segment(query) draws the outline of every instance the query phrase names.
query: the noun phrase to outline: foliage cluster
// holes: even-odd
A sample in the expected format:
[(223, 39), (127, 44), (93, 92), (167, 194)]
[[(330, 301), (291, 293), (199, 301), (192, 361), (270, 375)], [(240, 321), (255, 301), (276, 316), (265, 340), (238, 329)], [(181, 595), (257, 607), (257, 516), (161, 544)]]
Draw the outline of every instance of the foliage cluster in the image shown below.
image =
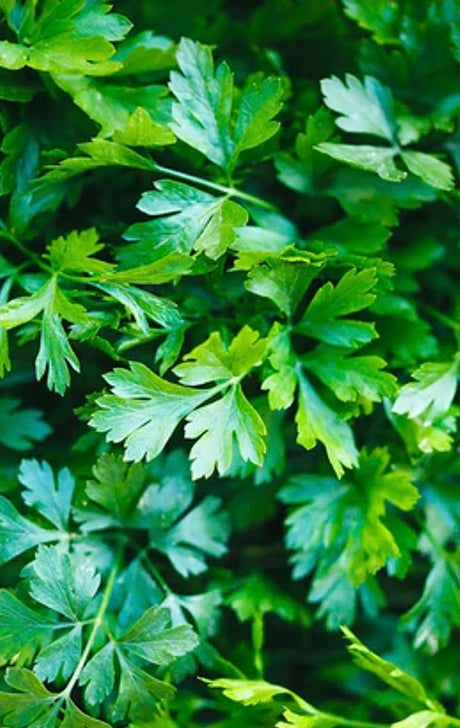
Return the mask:
[[(460, 169), (460, 3), (456, 0), (269, 0), (249, 3), (212, 0), (118, 1), (114, 7), (101, 0), (0, 0), (0, 493), (0, 720), (5, 728), (227, 728), (458, 727), (460, 594), (460, 510), (456, 396), (460, 367), (459, 196), (454, 185)], [(343, 657), (341, 626), (354, 662)]]

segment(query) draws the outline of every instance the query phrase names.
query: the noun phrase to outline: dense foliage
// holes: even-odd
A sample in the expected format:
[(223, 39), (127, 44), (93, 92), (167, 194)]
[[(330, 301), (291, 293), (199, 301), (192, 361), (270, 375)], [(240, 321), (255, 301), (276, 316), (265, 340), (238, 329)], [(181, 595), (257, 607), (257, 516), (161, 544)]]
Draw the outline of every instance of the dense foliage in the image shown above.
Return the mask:
[(249, 3), (220, 0), (118, 1), (113, 8), (101, 0), (0, 0), (0, 120), (2, 128), (0, 182), (0, 722), (10, 728), (243, 728), (352, 728), (458, 726), (460, 594), (460, 506), (456, 392), (460, 366), (459, 197), (454, 185), (460, 166), (459, 110), (460, 6), (458, 0), (272, 0)]

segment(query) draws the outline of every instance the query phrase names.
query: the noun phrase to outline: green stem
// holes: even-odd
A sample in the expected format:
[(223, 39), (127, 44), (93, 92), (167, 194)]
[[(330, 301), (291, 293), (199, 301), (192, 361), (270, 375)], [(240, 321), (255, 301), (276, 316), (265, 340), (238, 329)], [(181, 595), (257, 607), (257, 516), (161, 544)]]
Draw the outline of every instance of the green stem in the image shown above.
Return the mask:
[(72, 676), (64, 689), (58, 696), (65, 699), (69, 699), (73, 690), (88, 659), (96, 638), (98, 632), (103, 622), (104, 617), (108, 607), (118, 572), (119, 564), (119, 559), (117, 557), (109, 575), (98, 611), (93, 621), (93, 625), (89, 637), (79, 661)]
[(55, 275), (52, 267), (43, 262), (40, 256), (36, 254), (31, 251), (15, 236), (10, 232), (4, 231), (3, 235), (19, 250), (28, 258), (44, 271), (51, 275)]
[(263, 679), (264, 669), (263, 651), (264, 641), (264, 616), (261, 611), (257, 611), (254, 615), (251, 628), (254, 654), (254, 666), (258, 677)]
[(154, 168), (156, 171), (174, 178), (186, 181), (223, 193), (228, 196), (238, 198), (268, 210), (275, 211), (276, 207), (270, 203), (258, 197), (237, 189), (209, 181), (202, 178), (163, 166), (153, 162)]

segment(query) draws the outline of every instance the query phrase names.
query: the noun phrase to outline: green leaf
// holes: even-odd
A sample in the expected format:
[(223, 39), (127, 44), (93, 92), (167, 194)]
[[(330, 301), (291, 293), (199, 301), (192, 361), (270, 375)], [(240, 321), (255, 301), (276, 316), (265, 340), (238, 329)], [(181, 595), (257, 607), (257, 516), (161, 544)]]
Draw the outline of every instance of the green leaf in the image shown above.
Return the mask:
[(322, 345), (307, 356), (303, 358), (303, 363), (311, 371), (327, 386), (331, 388), (337, 398), (344, 402), (366, 400), (373, 402), (379, 402), (384, 397), (392, 397), (396, 391), (396, 378), (390, 373), (380, 371), (386, 366), (386, 362), (381, 358), (376, 356), (352, 356), (338, 348)]
[(62, 236), (52, 241), (48, 249), (48, 256), (53, 269), (58, 272), (63, 271), (69, 271), (101, 274), (109, 272), (115, 268), (113, 264), (91, 257), (104, 248), (103, 244), (99, 243), (99, 236), (95, 228), (82, 231), (73, 231), (64, 237)]
[(28, 48), (23, 45), (12, 43), (5, 40), (0, 42), (0, 67), (12, 70), (16, 70), (24, 67), (27, 63), (29, 56)]
[(0, 592), (0, 654), (3, 660), (10, 660), (25, 647), (34, 650), (43, 642), (55, 626), (55, 622), (26, 606), (12, 594), (3, 588)]
[(43, 415), (39, 410), (20, 407), (21, 403), (20, 400), (11, 398), (2, 398), (0, 401), (0, 422), (8, 422), (8, 427), (4, 429), (0, 430), (0, 444), (8, 448), (18, 451), (30, 450), (34, 444), (43, 441), (52, 432), (52, 428), (43, 420)]
[(392, 97), (389, 89), (381, 85), (378, 80), (370, 76), (364, 76), (364, 84), (351, 74), (346, 74), (345, 83), (336, 77), (323, 80), (321, 86), (325, 104), (334, 111), (342, 114), (336, 120), (336, 125), (348, 132), (374, 135), (392, 142), (395, 138), (395, 124), (392, 107)]
[(131, 658), (138, 658), (156, 665), (168, 665), (176, 658), (184, 655), (193, 650), (198, 644), (198, 638), (190, 626), (186, 625), (171, 628), (171, 618), (169, 610), (153, 606), (145, 612), (141, 618), (124, 634), (116, 641), (120, 649)]
[(97, 283), (97, 288), (122, 305), (131, 314), (140, 330), (148, 336), (150, 329), (149, 321), (152, 321), (167, 329), (176, 329), (182, 326), (184, 322), (175, 303), (168, 299), (159, 297), (147, 291), (124, 284), (110, 283), (105, 284)]
[(118, 442), (126, 440), (126, 458), (130, 460), (152, 459), (160, 453), (181, 420), (193, 409), (209, 398), (212, 390), (197, 390), (170, 383), (162, 379), (141, 363), (132, 362), (129, 371), (119, 368), (104, 377), (112, 389), (112, 394), (104, 394), (95, 401), (99, 408), (91, 418), (90, 425), (100, 432), (106, 432), (108, 441)]
[[(356, 606), (357, 587), (370, 588), (369, 577), (396, 558), (408, 558), (407, 549), (415, 546), (415, 538), (411, 531), (406, 535), (407, 528), (391, 506), (388, 514), (388, 503), (404, 511), (412, 509), (419, 495), (411, 480), (410, 474), (401, 469), (387, 472), (390, 459), (387, 450), (377, 449), (369, 453), (363, 451), (359, 458), (359, 467), (350, 474), (350, 482), (340, 482), (333, 478), (306, 474), (295, 476), (279, 495), (283, 502), (293, 506), (286, 520), (287, 531), (286, 544), (292, 550), (293, 578), (300, 579), (314, 572), (308, 599), (321, 604), (318, 616), (326, 615), (331, 629), (353, 619)], [(391, 514), (391, 531), (387, 524)]]
[(145, 192), (137, 206), (141, 211), (156, 218), (152, 221), (134, 224), (125, 232), (124, 237), (128, 240), (140, 241), (128, 248), (131, 261), (133, 253), (136, 259), (147, 261), (158, 251), (152, 251), (151, 241), (153, 236), (157, 241), (156, 246), (163, 246), (166, 251), (175, 251), (186, 254), (194, 250), (204, 253), (213, 260), (218, 259), (236, 239), (234, 229), (245, 225), (249, 215), (243, 207), (225, 197), (216, 197), (208, 193), (180, 182), (161, 180), (155, 183), (156, 192)]
[(6, 677), (7, 684), (17, 692), (0, 692), (0, 714), (7, 725), (13, 728), (55, 728), (60, 710), (60, 702), (56, 702), (54, 695), (46, 689), (36, 676), (29, 670), (13, 667), (8, 670)]
[(415, 678), (405, 672), (394, 664), (383, 659), (377, 655), (368, 648), (346, 627), (342, 627), (342, 631), (349, 642), (348, 649), (352, 656), (355, 663), (360, 667), (374, 674), (388, 685), (404, 695), (408, 697), (416, 700), (426, 705), (430, 708), (438, 706), (428, 697), (422, 684)]
[(266, 447), (264, 439), (266, 428), (261, 417), (245, 396), (240, 386), (236, 385), (227, 392), (223, 398), (199, 408), (188, 414), (185, 429), (185, 437), (194, 439), (199, 438), (190, 451), (193, 478), (209, 477), (216, 468), (221, 476), (229, 471), (233, 461), (235, 444), (242, 459), (262, 466)]
[(27, 506), (34, 508), (52, 524), (62, 531), (67, 531), (75, 483), (75, 481), (68, 468), (60, 469), (56, 481), (49, 463), (45, 462), (40, 463), (35, 460), (22, 460), (18, 476), (19, 481), (24, 487), (22, 498)]
[(115, 674), (114, 657), (115, 645), (109, 642), (92, 657), (86, 664), (81, 673), (79, 680), (79, 684), (85, 686), (85, 699), (89, 705), (95, 705), (99, 704), (112, 692), (115, 681)]
[(300, 715), (289, 710), (285, 710), (283, 716), (287, 722), (281, 721), (276, 724), (275, 728), (332, 728), (341, 724), (342, 721), (340, 717), (332, 716), (328, 714), (323, 714), (319, 712), (313, 715)]
[(122, 68), (117, 71), (117, 77), (134, 74), (155, 72), (160, 70), (173, 68), (175, 60), (175, 45), (171, 39), (163, 36), (157, 35), (152, 30), (146, 30), (135, 35), (131, 35), (118, 46), (114, 59), (122, 64)]
[(248, 706), (271, 701), (276, 695), (285, 694), (291, 695), (291, 691), (283, 687), (269, 683), (263, 680), (249, 680), (220, 678), (218, 679), (205, 681), (211, 688), (221, 690), (225, 697)]
[(60, 183), (91, 170), (105, 167), (118, 166), (144, 170), (153, 171), (155, 167), (152, 161), (122, 144), (99, 138), (95, 138), (90, 142), (78, 145), (80, 149), (89, 156), (71, 157), (65, 158), (38, 179), (36, 183), (37, 189), (51, 183)]
[(79, 621), (85, 618), (94, 607), (93, 599), (100, 585), (100, 578), (91, 562), (83, 556), (61, 552), (55, 547), (39, 546), (36, 556), (31, 565), (31, 596), (40, 603), (74, 621)]
[(175, 135), (166, 127), (154, 122), (148, 112), (139, 105), (132, 113), (129, 117), (126, 126), (123, 130), (116, 130), (114, 134), (114, 141), (129, 146), (153, 147), (173, 144), (176, 140)]
[(56, 277), (53, 277), (38, 291), (29, 297), (23, 297), (12, 300), (0, 307), (0, 326), (7, 330), (20, 326), (34, 319), (39, 313), (43, 313), (41, 327), (39, 351), (35, 362), (37, 379), (41, 379), (48, 369), (47, 382), (48, 387), (63, 395), (70, 382), (69, 364), (75, 371), (79, 371), (79, 362), (69, 343), (61, 320), (62, 318), (73, 323), (84, 323), (88, 321), (88, 316), (82, 305), (71, 302), (59, 288)]
[(183, 577), (200, 574), (207, 569), (206, 556), (220, 557), (227, 551), (226, 542), (229, 532), (228, 516), (220, 510), (221, 502), (217, 497), (209, 496), (187, 513), (192, 499), (192, 484), (188, 481), (182, 482), (176, 477), (166, 476), (160, 485), (153, 484), (147, 488), (142, 498), (141, 511), (149, 531), (152, 547), (164, 553), (169, 559), (175, 568)]
[(317, 152), (316, 146), (328, 140), (333, 134), (335, 128), (333, 115), (326, 109), (321, 106), (315, 114), (309, 116), (306, 122), (304, 133), (298, 134), (296, 138), (294, 154), (281, 153), (276, 155), (275, 162), (279, 180), (288, 187), (298, 192), (310, 195), (315, 193), (316, 187), (320, 187), (323, 177), (331, 163)]
[(425, 182), (433, 187), (448, 191), (454, 189), (454, 178), (452, 169), (449, 165), (432, 155), (410, 150), (402, 152), (401, 156), (409, 171), (419, 177)]
[(447, 645), (451, 635), (452, 628), (460, 626), (460, 600), (459, 596), (460, 584), (460, 575), (456, 564), (442, 557), (435, 559), (425, 582), (422, 595), (410, 609), (403, 615), (402, 624), (406, 627), (415, 632), (414, 646), (417, 648), (424, 647), (431, 653), (437, 652), (439, 648)]
[(49, 692), (32, 672), (21, 668), (14, 667), (8, 669), (6, 679), (7, 685), (17, 692), (0, 692), (0, 714), (4, 719), (5, 723), (13, 728), (109, 728), (108, 724), (84, 714), (68, 699), (64, 700), (58, 693)]
[(251, 620), (257, 615), (270, 613), (275, 614), (284, 621), (296, 623), (306, 628), (311, 622), (311, 616), (309, 610), (295, 599), (287, 592), (282, 591), (273, 583), (258, 573), (254, 573), (244, 580), (227, 598), (227, 602), (235, 612), (241, 622)]
[(177, 101), (173, 103), (171, 128), (180, 139), (202, 153), (212, 162), (228, 172), (233, 170), (242, 151), (262, 144), (277, 132), (280, 125), (272, 120), (280, 109), (284, 89), (280, 79), (270, 78), (250, 84), (241, 94), (235, 111), (233, 98), (234, 92), (233, 75), (225, 61), (215, 69), (210, 47), (182, 38), (176, 57), (180, 72), (172, 71), (169, 86)]
[(39, 527), (31, 521), (23, 517), (6, 498), (0, 496), (0, 564), (4, 563), (39, 544), (57, 540), (60, 534), (55, 530), (50, 530)]
[(341, 477), (344, 473), (344, 468), (352, 468), (358, 466), (358, 452), (355, 445), (352, 431), (347, 423), (340, 418), (338, 414), (324, 403), (303, 374), (298, 376), (299, 386), (299, 401), (297, 413), (295, 419), (297, 426), (297, 442), (308, 450), (313, 449), (319, 440), (324, 446), (330, 462), (337, 476)]
[(332, 345), (353, 348), (357, 348), (377, 337), (373, 324), (354, 320), (344, 319), (342, 317), (368, 307), (375, 299), (375, 295), (371, 292), (376, 283), (376, 271), (371, 267), (358, 272), (353, 269), (349, 270), (334, 287), (330, 281), (319, 289), (309, 304), (297, 327), (301, 333), (318, 339)]
[(294, 402), (294, 396), (297, 385), (296, 360), (291, 351), (291, 339), (289, 330), (275, 323), (270, 333), (269, 356), (270, 363), (275, 370), (275, 372), (267, 377), (262, 384), (262, 389), (268, 390), (268, 400), (270, 408), (275, 410), (288, 408)]
[(425, 424), (430, 425), (447, 413), (454, 399), (458, 384), (458, 377), (460, 365), (460, 354), (457, 354), (452, 362), (440, 363), (425, 363), (413, 373), (415, 382), (404, 385), (401, 389), (392, 409), (397, 414), (401, 415), (405, 414), (412, 419), (420, 418)]
[(309, 261), (294, 261), (273, 258), (267, 260), (262, 264), (252, 267), (245, 283), (246, 289), (255, 294), (272, 300), (287, 317), (292, 315), (300, 302), (312, 279), (318, 274), (318, 264), (309, 265)]
[[(102, 79), (66, 74), (54, 75), (55, 81), (89, 117), (101, 127), (100, 137), (113, 137), (114, 141), (126, 144), (136, 142), (136, 134), (142, 129), (147, 132), (155, 145), (171, 144), (176, 138), (166, 125), (170, 119), (171, 100), (165, 98), (167, 89), (161, 84), (133, 84), (118, 85), (111, 78), (110, 83)], [(128, 135), (125, 142), (124, 134)], [(141, 115), (137, 110), (142, 109)]]
[(112, 454), (105, 453), (98, 460), (93, 469), (94, 480), (88, 481), (85, 491), (88, 497), (117, 519), (122, 520), (132, 513), (133, 509), (145, 487), (145, 472), (143, 467), (137, 464), (127, 465), (118, 457)]
[(128, 713), (132, 718), (149, 719), (157, 712), (159, 704), (163, 701), (170, 700), (174, 694), (175, 690), (173, 686), (152, 676), (124, 658), (120, 659), (121, 666), (120, 689), (112, 713), (115, 720), (123, 719)]
[(365, 145), (337, 144), (336, 143), (324, 142), (315, 147), (316, 150), (353, 167), (367, 171), (374, 172), (385, 181), (396, 182), (400, 182), (407, 177), (407, 173), (397, 168), (394, 161), (397, 151), (390, 147), (380, 147)]
[(235, 378), (243, 378), (252, 368), (262, 364), (267, 348), (268, 339), (260, 338), (258, 333), (246, 324), (232, 341), (227, 349), (224, 345), (219, 332), (213, 332), (208, 339), (184, 356), (184, 362), (174, 368), (174, 372), (180, 379), (183, 384), (194, 386), (214, 381), (229, 381)]
[(380, 43), (392, 43), (397, 41), (398, 35), (398, 28), (400, 9), (397, 4), (390, 4), (385, 0), (343, 0), (344, 9), (346, 14), (358, 23), (360, 27), (372, 32), (376, 41)]

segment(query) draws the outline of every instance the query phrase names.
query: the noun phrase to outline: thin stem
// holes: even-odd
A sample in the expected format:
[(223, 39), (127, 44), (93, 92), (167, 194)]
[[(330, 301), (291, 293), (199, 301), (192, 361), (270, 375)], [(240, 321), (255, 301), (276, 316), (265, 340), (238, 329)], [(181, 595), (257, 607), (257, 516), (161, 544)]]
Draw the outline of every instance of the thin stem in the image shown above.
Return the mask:
[(80, 676), (81, 673), (89, 657), (92, 648), (96, 639), (97, 633), (103, 622), (104, 617), (108, 607), (118, 572), (119, 563), (119, 559), (117, 558), (112, 568), (107, 581), (99, 608), (93, 623), (93, 625), (84, 650), (72, 676), (64, 690), (58, 695), (66, 699), (70, 698), (71, 693)]
[(8, 231), (4, 231), (4, 236), (20, 251), (40, 268), (45, 271), (49, 274), (54, 275), (54, 270), (43, 261), (40, 256), (36, 254), (31, 251), (17, 238), (12, 233)]
[(209, 181), (199, 177), (160, 165), (154, 161), (154, 167), (156, 171), (169, 176), (203, 186), (216, 191), (221, 192), (230, 197), (235, 197), (243, 200), (268, 210), (275, 211), (276, 207), (270, 203), (258, 197), (237, 189)]

